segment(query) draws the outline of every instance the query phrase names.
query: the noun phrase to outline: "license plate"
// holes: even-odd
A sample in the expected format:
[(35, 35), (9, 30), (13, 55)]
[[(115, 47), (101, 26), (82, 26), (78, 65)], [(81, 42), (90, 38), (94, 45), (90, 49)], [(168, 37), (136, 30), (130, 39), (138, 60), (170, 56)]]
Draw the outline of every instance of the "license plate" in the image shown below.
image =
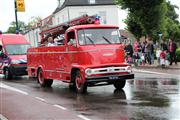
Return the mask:
[(110, 76), (109, 79), (112, 80), (116, 80), (120, 78), (117, 76)]

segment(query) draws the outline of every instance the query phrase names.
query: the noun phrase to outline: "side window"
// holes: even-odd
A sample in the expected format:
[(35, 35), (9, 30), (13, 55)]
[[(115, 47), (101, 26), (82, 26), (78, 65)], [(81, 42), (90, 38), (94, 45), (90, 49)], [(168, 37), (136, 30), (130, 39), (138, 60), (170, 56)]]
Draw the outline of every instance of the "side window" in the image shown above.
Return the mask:
[(71, 33), (70, 31), (67, 35), (68, 39), (67, 43), (68, 41), (68, 45), (72, 45), (76, 44), (75, 36), (75, 32), (73, 30)]

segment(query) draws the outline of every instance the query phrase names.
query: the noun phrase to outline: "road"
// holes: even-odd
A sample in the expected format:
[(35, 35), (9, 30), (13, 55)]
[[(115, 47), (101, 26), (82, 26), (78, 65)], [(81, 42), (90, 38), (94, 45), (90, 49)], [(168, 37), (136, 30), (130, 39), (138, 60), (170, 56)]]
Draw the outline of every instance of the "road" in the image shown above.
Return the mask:
[(111, 85), (107, 86), (91, 87), (88, 88), (88, 92), (85, 94), (77, 94), (69, 89), (67, 84), (55, 80), (51, 88), (41, 88), (37, 83), (37, 82), (27, 77), (18, 77), (12, 80), (6, 81), (1, 78), (0, 80), (1, 84), (0, 88), (1, 92), (1, 105), (0, 114), (9, 120), (179, 120), (180, 118), (180, 79), (179, 75), (171, 73), (171, 74), (164, 73), (135, 70), (135, 80), (128, 80), (124, 89), (122, 90), (117, 90)]

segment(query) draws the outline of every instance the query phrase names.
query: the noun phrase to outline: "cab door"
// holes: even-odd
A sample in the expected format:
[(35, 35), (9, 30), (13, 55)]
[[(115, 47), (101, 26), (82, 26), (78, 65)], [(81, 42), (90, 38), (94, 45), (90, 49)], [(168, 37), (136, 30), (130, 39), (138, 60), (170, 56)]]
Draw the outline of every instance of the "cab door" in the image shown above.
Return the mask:
[(78, 50), (77, 43), (77, 39), (76, 35), (75, 30), (71, 30), (69, 31), (68, 31), (66, 35), (67, 41), (66, 51), (67, 53), (67, 61), (69, 61), (65, 63), (66, 70), (67, 72), (71, 72), (71, 68), (72, 64), (77, 64), (78, 58)]

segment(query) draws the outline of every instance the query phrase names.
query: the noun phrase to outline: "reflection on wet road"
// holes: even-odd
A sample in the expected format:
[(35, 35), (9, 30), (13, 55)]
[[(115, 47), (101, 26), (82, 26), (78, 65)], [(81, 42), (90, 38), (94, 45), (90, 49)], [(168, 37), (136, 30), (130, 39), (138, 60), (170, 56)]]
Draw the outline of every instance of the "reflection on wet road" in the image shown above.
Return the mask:
[(147, 78), (143, 77), (139, 78), (138, 77), (134, 80), (128, 80), (126, 85), (123, 90), (116, 90), (113, 86), (89, 87), (87, 93), (82, 95), (76, 93), (68, 89), (68, 85), (58, 81), (54, 81), (52, 88), (42, 88), (34, 81), (27, 78), (19, 78), (9, 81), (4, 81), (1, 79), (2, 82), (6, 84), (20, 89), (27, 92), (32, 96), (37, 96), (43, 98), (50, 103), (57, 104), (65, 107), (69, 109), (85, 116), (93, 120), (142, 120), (160, 120), (158, 119), (167, 120), (180, 120), (180, 114), (180, 83), (178, 79), (164, 78), (158, 78), (152, 74), (151, 78)]

